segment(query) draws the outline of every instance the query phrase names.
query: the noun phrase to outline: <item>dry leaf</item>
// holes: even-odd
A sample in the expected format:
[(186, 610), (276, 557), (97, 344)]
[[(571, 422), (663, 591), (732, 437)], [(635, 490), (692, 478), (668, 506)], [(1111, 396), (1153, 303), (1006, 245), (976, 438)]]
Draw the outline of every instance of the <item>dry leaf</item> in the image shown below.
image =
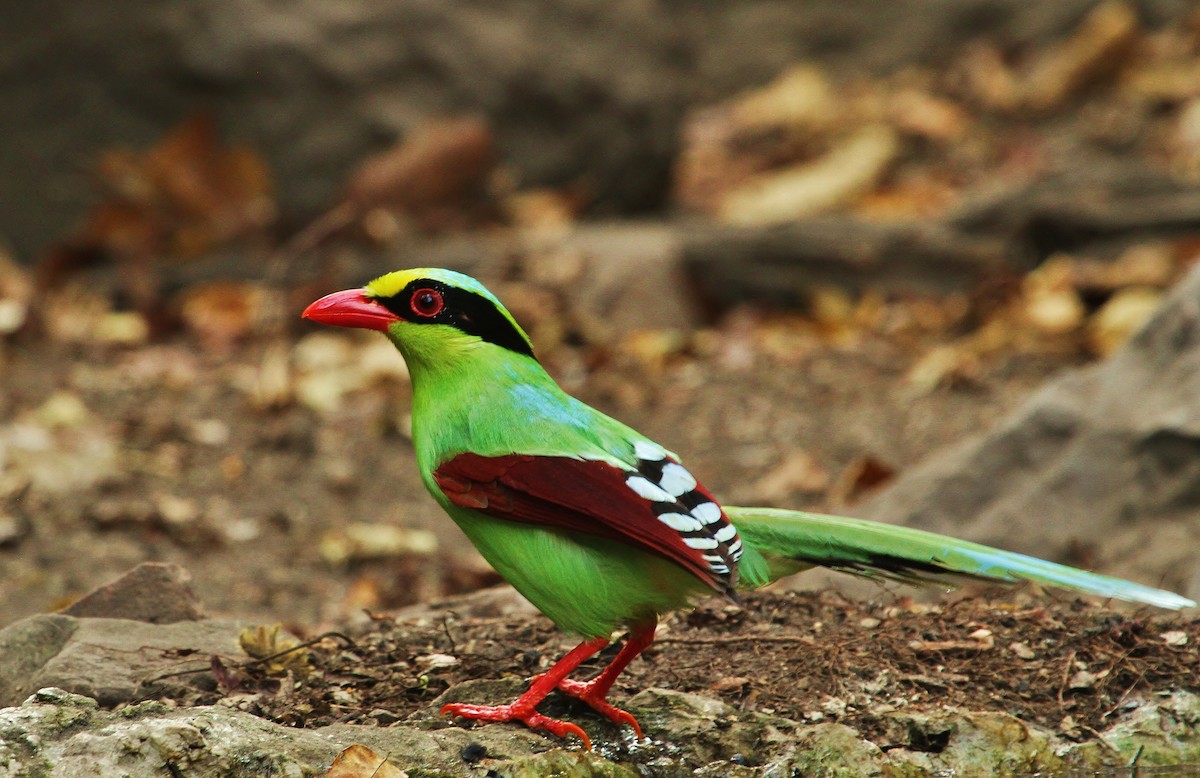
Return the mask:
[(105, 314), (98, 322), (93, 335), (96, 342), (109, 344), (130, 346), (143, 344), (149, 339), (150, 329), (148, 321), (141, 313), (130, 311), (116, 311)]
[(824, 72), (816, 66), (806, 64), (790, 67), (764, 87), (744, 93), (733, 105), (732, 117), (739, 132), (763, 128), (808, 126), (820, 128), (829, 124), (839, 113), (839, 99)]
[(930, 653), (956, 651), (970, 651), (989, 650), (994, 647), (994, 640), (946, 640), (942, 641), (920, 640), (913, 640), (907, 646), (912, 650), (919, 653)]
[(325, 778), (407, 778), (408, 774), (366, 746), (359, 744), (353, 744), (344, 750), (337, 756), (326, 774)]
[(968, 95), (983, 108), (998, 111), (1009, 111), (1017, 107), (1020, 100), (1021, 82), (1016, 72), (1009, 66), (999, 48), (992, 43), (982, 42), (970, 46), (961, 62), (962, 75)]
[(717, 217), (728, 224), (748, 226), (776, 224), (823, 212), (847, 203), (871, 189), (896, 158), (900, 150), (899, 138), (891, 127), (880, 123), (861, 127), (819, 158), (784, 169), (761, 174), (724, 195), (717, 206)]
[(1179, 273), (1173, 254), (1173, 247), (1168, 243), (1155, 242), (1140, 244), (1130, 247), (1113, 261), (1079, 261), (1074, 264), (1074, 287), (1094, 292), (1112, 293), (1126, 287), (1139, 286), (1162, 288), (1170, 285)]
[(905, 381), (916, 395), (923, 396), (942, 386), (977, 380), (981, 367), (979, 356), (972, 347), (973, 341), (960, 341), (953, 344), (938, 346), (931, 349), (918, 359), (908, 370), (905, 375)]
[(1090, 319), (1087, 326), (1088, 343), (1094, 352), (1101, 356), (1108, 356), (1119, 348), (1150, 319), (1159, 308), (1163, 298), (1163, 291), (1141, 287), (1133, 287), (1119, 291), (1102, 306)]
[(268, 169), (259, 156), (245, 148), (221, 146), (214, 122), (205, 114), (196, 114), (177, 125), (155, 146), (144, 152), (117, 150), (104, 153), (98, 164), (99, 176), (105, 187), (105, 198), (92, 207), (78, 233), (50, 248), (40, 261), (37, 274), (40, 288), (57, 288), (81, 268), (93, 262), (114, 258), (124, 292), (142, 311), (160, 304), (157, 263), (193, 257), (211, 250), (214, 246), (261, 233), (276, 215)]
[(867, 453), (856, 458), (839, 473), (829, 490), (830, 500), (837, 504), (848, 504), (866, 492), (877, 488), (893, 479), (897, 470)]
[(583, 204), (580, 197), (574, 193), (556, 189), (536, 189), (512, 194), (504, 199), (503, 205), (510, 221), (514, 226), (533, 231), (558, 233), (567, 229), (574, 224), (582, 208)]
[(33, 283), (27, 272), (17, 264), (7, 252), (0, 246), (0, 336), (15, 332), (24, 325), (33, 296)]
[(1090, 689), (1094, 687), (1098, 681), (1104, 678), (1108, 673), (1106, 670), (1099, 673), (1093, 673), (1087, 670), (1079, 670), (1071, 676), (1067, 684), (1069, 689), (1075, 690)]
[(191, 286), (182, 296), (180, 304), (180, 315), (186, 327), (200, 337), (201, 341), (214, 350), (227, 351), (238, 341), (246, 337), (263, 317), (268, 298), (263, 286), (254, 283), (231, 281), (215, 281)]
[(1183, 646), (1187, 644), (1189, 640), (1189, 636), (1186, 632), (1179, 630), (1173, 630), (1162, 633), (1161, 637), (1166, 645), (1173, 646)]
[(1020, 310), (1024, 323), (1043, 335), (1060, 336), (1073, 332), (1083, 324), (1086, 314), (1086, 309), (1075, 287), (1075, 264), (1072, 258), (1060, 255), (1048, 259), (1022, 280)]
[(424, 666), (428, 669), (435, 669), (455, 666), (460, 664), (460, 660), (454, 656), (442, 653), (434, 653), (415, 657), (413, 661)]
[(330, 565), (341, 565), (354, 560), (389, 558), (408, 554), (427, 555), (437, 551), (438, 543), (436, 536), (430, 531), (403, 527), (392, 524), (358, 522), (348, 524), (344, 529), (327, 532), (321, 538), (318, 548), (320, 554)]
[(769, 503), (783, 501), (797, 492), (808, 493), (818, 493), (824, 491), (830, 484), (830, 474), (811, 453), (803, 450), (795, 450), (785, 455), (774, 467), (747, 489), (748, 493), (754, 495), (755, 499)]
[(751, 678), (743, 676), (725, 676), (718, 679), (709, 685), (709, 689), (716, 692), (739, 691), (743, 689), (751, 683)]
[(375, 207), (418, 215), (457, 204), (481, 195), (495, 163), (495, 153), (491, 129), (483, 119), (475, 117), (432, 120), (411, 132), (400, 144), (364, 160), (351, 175), (345, 186), (346, 197), (363, 215)]
[(656, 330), (639, 330), (631, 332), (624, 340), (621, 346), (622, 353), (631, 355), (647, 368), (656, 372), (664, 369), (671, 360), (684, 352), (690, 345), (688, 334), (678, 330), (658, 329)]
[(1109, 0), (1094, 7), (1068, 39), (1045, 52), (1028, 75), (1024, 102), (1035, 109), (1044, 111), (1059, 107), (1065, 100), (1106, 75), (1117, 71), (1128, 51), (1141, 33), (1137, 11), (1121, 0)]
[(309, 672), (309, 664), (310, 658), (306, 648), (298, 648), (288, 651), (299, 645), (299, 641), (285, 633), (281, 633), (282, 625), (277, 624), (270, 626), (261, 625), (242, 629), (238, 639), (239, 645), (246, 654), (256, 660), (261, 660), (281, 652), (288, 652), (264, 662), (262, 666), (267, 674), (273, 676), (285, 675), (290, 672), (303, 676)]
[(938, 141), (951, 141), (960, 138), (967, 132), (969, 125), (969, 116), (962, 108), (950, 100), (919, 89), (907, 88), (890, 97), (890, 117), (895, 126), (905, 132)]

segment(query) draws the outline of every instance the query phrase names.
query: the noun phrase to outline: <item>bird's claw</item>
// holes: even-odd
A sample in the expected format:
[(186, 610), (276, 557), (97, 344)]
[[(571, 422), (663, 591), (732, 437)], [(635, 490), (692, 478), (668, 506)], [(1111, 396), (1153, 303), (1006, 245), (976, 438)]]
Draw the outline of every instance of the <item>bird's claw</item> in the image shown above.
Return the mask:
[(530, 707), (513, 704), (493, 706), (463, 703), (452, 703), (443, 706), (440, 713), (444, 716), (464, 718), (470, 720), (494, 722), (520, 722), (532, 729), (545, 730), (559, 737), (576, 736), (581, 740), (585, 748), (590, 751), (592, 747), (590, 739), (583, 729), (574, 724), (545, 716)]
[(634, 731), (637, 740), (642, 740), (644, 736), (639, 723), (632, 714), (609, 703), (604, 697), (604, 693), (598, 690), (593, 681), (579, 681), (571, 679), (564, 679), (555, 687), (560, 691), (586, 704), (598, 713), (619, 726), (624, 725), (630, 726)]

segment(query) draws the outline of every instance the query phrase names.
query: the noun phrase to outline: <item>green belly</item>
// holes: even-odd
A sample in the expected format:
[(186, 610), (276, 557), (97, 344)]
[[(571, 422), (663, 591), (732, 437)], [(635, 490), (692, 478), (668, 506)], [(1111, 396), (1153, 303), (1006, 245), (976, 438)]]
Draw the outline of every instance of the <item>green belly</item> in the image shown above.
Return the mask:
[(497, 519), (451, 505), (446, 509), (475, 546), (500, 575), (563, 630), (588, 638), (607, 637), (620, 627), (688, 604), (691, 599), (710, 590), (698, 579), (672, 562), (616, 541)]

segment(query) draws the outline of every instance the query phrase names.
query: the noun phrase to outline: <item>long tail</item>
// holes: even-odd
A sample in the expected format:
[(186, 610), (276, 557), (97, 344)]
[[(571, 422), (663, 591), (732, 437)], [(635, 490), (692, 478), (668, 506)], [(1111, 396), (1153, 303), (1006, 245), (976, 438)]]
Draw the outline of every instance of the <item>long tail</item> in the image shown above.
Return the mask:
[(1171, 609), (1196, 606), (1194, 601), (1171, 592), (1042, 560), (1037, 558), (916, 529), (851, 518), (778, 509), (725, 506), (726, 515), (736, 527), (746, 550), (739, 565), (743, 586), (759, 587), (788, 574), (818, 565), (856, 575), (915, 583), (936, 582), (959, 576), (1001, 582), (1031, 582)]

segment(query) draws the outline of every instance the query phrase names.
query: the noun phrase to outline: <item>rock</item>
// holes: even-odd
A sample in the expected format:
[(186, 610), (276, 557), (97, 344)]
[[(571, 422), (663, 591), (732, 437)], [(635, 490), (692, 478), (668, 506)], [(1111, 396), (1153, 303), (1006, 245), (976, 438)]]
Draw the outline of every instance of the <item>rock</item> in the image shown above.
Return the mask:
[(130, 778), (152, 778), (166, 773), (191, 776), (214, 775), (244, 776), (261, 775), (298, 776), (321, 776), (338, 750), (332, 741), (315, 732), (287, 729), (245, 713), (221, 707), (173, 710), (161, 702), (146, 702), (115, 712), (97, 710), (95, 700), (53, 689), (40, 691), (18, 708), (0, 709), (0, 764), (12, 778), (40, 776), (121, 775)]
[[(1200, 697), (1187, 691), (1147, 699), (1133, 698), (1099, 740), (1075, 744), (1005, 714), (942, 710), (931, 713), (900, 711), (887, 715), (884, 750), (844, 724), (824, 723), (808, 726), (760, 713), (739, 712), (719, 701), (673, 691), (647, 690), (629, 701), (654, 739), (619, 749), (598, 741), (601, 752), (588, 752), (519, 726), (496, 724), (464, 728), (440, 723), (433, 703), (428, 716), (392, 726), (334, 725), (313, 729), (285, 728), (229, 706), (178, 708), (153, 700), (106, 711), (92, 698), (46, 687), (29, 696), (20, 706), (0, 709), (0, 769), (6, 778), (119, 774), (133, 778), (163, 775), (164, 766), (178, 775), (255, 775), (322, 776), (337, 754), (357, 743), (386, 756), (398, 768), (437, 778), (467, 777), (489, 774), (528, 778), (570, 775), (585, 778), (631, 778), (648, 773), (662, 778), (734, 776), (744, 778), (798, 774), (835, 776), (952, 774), (965, 777), (1074, 769), (1090, 772), (1106, 766), (1127, 764), (1139, 752), (1147, 765), (1187, 764), (1200, 758), (1200, 737), (1193, 726), (1200, 711)], [(481, 690), (474, 685), (454, 697), (472, 696)]]
[(571, 298), (586, 312), (615, 330), (635, 326), (640, 329), (668, 328), (689, 329), (699, 324), (698, 310), (683, 271), (680, 230), (669, 225), (633, 222), (612, 222), (599, 224), (580, 224), (550, 246), (543, 245), (541, 251), (560, 258), (564, 254), (578, 257), (580, 264), (579, 276), (571, 287)]
[(1200, 719), (1200, 697), (1190, 693), (1173, 692), (1160, 695), (1139, 705), (1101, 735), (1101, 742), (1120, 753), (1138, 753), (1142, 758), (1136, 763), (1146, 765), (1175, 763), (1179, 758), (1179, 745), (1194, 741)]
[(841, 217), (828, 217), (765, 228), (698, 228), (687, 231), (683, 241), (683, 268), (704, 298), (724, 308), (751, 299), (792, 307), (804, 305), (816, 289), (831, 286), (859, 293), (868, 288), (878, 291), (940, 293), (967, 289), (988, 273), (1003, 269), (1008, 261), (1002, 243), (987, 237), (977, 237), (938, 225), (888, 224)]
[(1108, 243), (1125, 243), (1150, 237), (1194, 234), (1200, 227), (1200, 193), (1192, 183), (1138, 165), (1127, 158), (1080, 148), (1073, 150), (1071, 165), (1058, 165), (1031, 181), (1000, 185), (972, 196), (948, 214), (947, 228), (967, 234), (998, 239), (1009, 245), (1011, 259), (1019, 270), (1057, 251), (1071, 252)]
[(59, 653), (78, 627), (78, 621), (70, 617), (58, 615), (40, 615), (17, 622), (0, 630), (0, 706), (14, 704), (28, 695), (35, 688), (28, 680)]
[(1194, 399), (1200, 395), (1200, 272), (1198, 268), (1180, 282), (1148, 324), (1107, 361), (1066, 374), (1046, 386), (992, 430), (955, 446), (901, 474), (892, 486), (864, 505), (863, 514), (1051, 558), (1069, 559), (1073, 548), (1094, 548), (1105, 571), (1196, 595), (1200, 568), (1193, 552), (1200, 538), (1200, 408)]
[(206, 670), (213, 655), (245, 658), (237, 639), (243, 624), (219, 621), (186, 621), (161, 625), (115, 618), (79, 618), (58, 614), (40, 614), (12, 624), (0, 631), (0, 706), (16, 704), (37, 689), (49, 685), (91, 697), (108, 706), (134, 700), (148, 693), (163, 693), (193, 684), (210, 687), (214, 684), (210, 672), (167, 676), (189, 670)]
[(159, 624), (183, 621), (196, 621), (204, 618), (203, 607), (191, 589), (191, 575), (182, 567), (172, 564), (148, 562), (139, 565), (116, 580), (93, 590), (59, 612), (69, 616), (123, 619)]

